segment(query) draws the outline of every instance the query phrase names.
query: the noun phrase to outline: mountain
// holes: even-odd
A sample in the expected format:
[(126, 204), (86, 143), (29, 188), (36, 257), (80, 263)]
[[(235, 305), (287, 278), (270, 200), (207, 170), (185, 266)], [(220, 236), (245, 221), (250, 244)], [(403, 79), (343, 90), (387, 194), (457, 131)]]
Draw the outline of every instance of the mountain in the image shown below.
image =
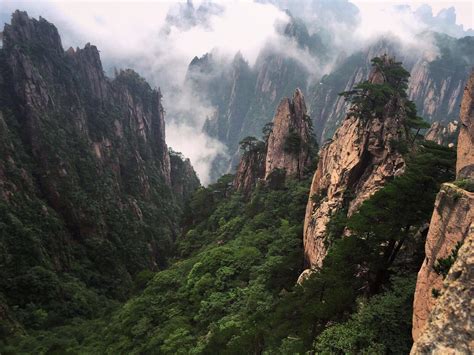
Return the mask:
[(370, 59), (376, 56), (387, 54), (395, 56), (401, 60), (411, 74), (408, 91), (409, 98), (414, 101), (421, 116), (429, 122), (439, 121), (445, 124), (458, 118), (462, 88), (474, 62), (474, 37), (467, 37), (456, 39), (445, 35), (434, 33), (424, 33), (418, 37), (419, 42), (433, 43), (426, 50), (414, 49), (405, 52), (402, 44), (389, 38), (382, 39), (363, 50), (353, 54), (337, 64), (330, 74), (322, 77), (309, 91), (309, 113), (314, 122), (315, 131), (318, 141), (324, 141), (332, 137), (335, 130), (341, 123), (349, 107), (338, 94), (353, 86), (355, 82), (366, 79), (370, 71)]
[(3, 31), (3, 46), (0, 50), (0, 233), (1, 296), (23, 326), (34, 327), (58, 324), (71, 317), (97, 314), (109, 298), (124, 300), (131, 294), (135, 277), (144, 270), (156, 270), (165, 266), (171, 252), (173, 240), (179, 231), (178, 222), (183, 202), (199, 184), (192, 167), (180, 157), (169, 153), (165, 140), (165, 123), (160, 91), (152, 88), (133, 70), (120, 70), (112, 80), (104, 75), (98, 49), (89, 43), (83, 48), (63, 50), (57, 28), (42, 18), (32, 19), (24, 12), (16, 11)]
[(408, 90), (409, 98), (417, 105), (420, 115), (430, 123), (439, 122), (445, 125), (459, 117), (460, 94), (474, 61), (474, 37), (455, 38), (439, 33), (425, 32), (418, 35), (416, 40), (424, 46), (410, 47), (394, 38), (382, 37), (361, 49), (349, 55), (337, 49), (321, 29), (312, 33), (308, 32), (307, 22), (290, 15), (290, 22), (279, 30), (285, 47), (282, 51), (270, 45), (262, 49), (254, 66), (250, 67), (239, 54), (230, 65), (214, 59), (212, 54), (207, 54), (201, 58), (195, 58), (189, 66), (188, 78), (193, 78), (193, 90), (215, 109), (215, 114), (209, 117), (204, 127), (204, 131), (223, 142), (228, 148), (231, 157), (226, 161), (221, 160), (214, 167), (214, 177), (233, 170), (238, 161), (238, 143), (244, 136), (257, 136), (265, 124), (269, 122), (280, 97), (289, 96), (297, 86), (307, 97), (308, 113), (312, 120), (315, 134), (319, 143), (331, 138), (346, 116), (349, 105), (339, 93), (348, 90), (358, 82), (369, 77), (372, 57), (388, 54), (401, 60), (411, 75)]
[(218, 176), (225, 172), (232, 171), (238, 162), (238, 142), (246, 136), (258, 136), (266, 123), (270, 122), (281, 97), (290, 97), (296, 88), (302, 88), (303, 94), (313, 76), (312, 69), (303, 61), (308, 60), (313, 61), (312, 66), (319, 62), (323, 63), (328, 60), (328, 52), (324, 43), (318, 34), (310, 35), (304, 23), (296, 18), (292, 17), (287, 25), (278, 28), (282, 43), (288, 48), (281, 48), (270, 43), (261, 50), (254, 64), (251, 68), (239, 52), (230, 64), (221, 61), (211, 53), (206, 54), (200, 58), (195, 57), (190, 64), (187, 75), (187, 83), (202, 100), (211, 104), (216, 111), (206, 122), (203, 129), (207, 134), (218, 139), (227, 146), (230, 154), (230, 159), (214, 169), (214, 176)]
[[(364, 114), (360, 116), (350, 113), (336, 131), (332, 140), (322, 147), (320, 152), (318, 166), (314, 175), (306, 212), (304, 238), (306, 261), (309, 268), (321, 268), (331, 238), (330, 225), (335, 219), (349, 217), (359, 208), (361, 204), (395, 176), (403, 174), (405, 165), (400, 142), (407, 141), (408, 131), (406, 124), (408, 113), (408, 107), (402, 95), (392, 95), (387, 101), (380, 104), (382, 108), (378, 114), (368, 117)], [(375, 89), (386, 85), (395, 85), (390, 82), (389, 72), (398, 65), (392, 57), (384, 56), (381, 63), (374, 64), (367, 84)], [(368, 89), (368, 95), (372, 94)]]

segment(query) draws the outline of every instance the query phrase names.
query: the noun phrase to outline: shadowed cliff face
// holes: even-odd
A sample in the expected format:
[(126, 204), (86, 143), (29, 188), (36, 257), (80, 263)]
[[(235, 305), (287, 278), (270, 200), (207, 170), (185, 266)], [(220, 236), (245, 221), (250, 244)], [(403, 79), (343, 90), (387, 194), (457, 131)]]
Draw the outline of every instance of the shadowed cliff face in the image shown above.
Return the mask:
[(237, 168), (234, 184), (237, 190), (248, 194), (260, 179), (265, 180), (271, 184), (276, 183), (281, 172), (281, 179), (286, 177), (302, 179), (311, 162), (311, 153), (313, 141), (311, 134), (310, 118), (306, 113), (306, 106), (302, 92), (297, 88), (292, 98), (286, 98), (282, 99), (276, 111), (266, 143), (262, 142), (256, 142), (253, 147), (244, 153)]
[[(180, 188), (179, 196), (173, 196), (171, 188), (177, 187), (171, 179), (170, 157), (165, 140), (164, 112), (159, 90), (154, 90), (137, 74), (130, 70), (120, 71), (114, 79), (105, 78), (97, 48), (89, 43), (82, 49), (64, 51), (56, 28), (44, 19), (29, 19), (26, 13), (17, 11), (13, 14), (11, 25), (6, 25), (0, 57), (0, 214), (2, 222), (0, 239), (2, 266), (0, 288), (4, 291), (8, 304), (21, 308), (32, 302), (46, 311), (50, 301), (67, 302), (71, 297), (63, 287), (70, 280), (77, 280), (112, 297), (124, 297), (130, 292), (132, 276), (144, 269), (155, 269), (165, 264), (177, 226), (180, 196), (189, 194), (188, 188)], [(54, 294), (44, 298), (35, 294), (34, 286), (26, 286), (39, 275), (48, 275), (54, 284), (44, 286)], [(189, 166), (183, 174), (193, 174)], [(189, 189), (196, 188), (195, 180)]]
[[(304, 227), (304, 245), (306, 262), (309, 268), (320, 267), (327, 252), (326, 229), (328, 223), (335, 214), (340, 213), (349, 216), (355, 212), (361, 204), (393, 177), (403, 173), (405, 165), (402, 155), (393, 146), (393, 141), (401, 141), (405, 139), (405, 130), (403, 124), (405, 114), (404, 107), (396, 99), (392, 99), (386, 105), (381, 116), (370, 118), (348, 116), (334, 135), (332, 140), (321, 148), (318, 166), (314, 175), (307, 206)], [(374, 84), (380, 84), (384, 82), (384, 76), (376, 69), (370, 74), (370, 82)]]
[[(443, 185), (437, 197), (430, 225), (425, 247), (425, 259), (418, 274), (414, 303), (412, 335), (415, 341), (412, 353), (454, 353), (454, 350), (468, 349), (472, 348), (472, 325), (469, 321), (469, 303), (472, 298), (473, 288), (469, 273), (472, 268), (472, 236), (474, 224), (474, 195), (472, 188), (474, 181), (474, 152), (473, 148), (474, 136), (473, 125), (474, 89), (474, 72), (470, 77), (465, 88), (461, 106), (460, 119), (460, 130), (458, 139), (456, 173), (457, 183)], [(456, 252), (462, 246), (456, 261), (443, 285), (443, 274), (436, 269), (440, 262)]]

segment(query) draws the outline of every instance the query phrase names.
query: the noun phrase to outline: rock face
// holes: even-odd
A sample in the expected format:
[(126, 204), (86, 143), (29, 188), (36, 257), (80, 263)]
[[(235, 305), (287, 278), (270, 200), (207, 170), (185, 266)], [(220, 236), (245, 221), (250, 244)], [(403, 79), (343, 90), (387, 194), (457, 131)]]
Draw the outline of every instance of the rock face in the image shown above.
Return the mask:
[(422, 333), (425, 327), (432, 309), (437, 302), (437, 298), (433, 295), (433, 289), (442, 290), (443, 280), (442, 276), (435, 271), (434, 266), (438, 260), (448, 257), (456, 247), (457, 243), (462, 243), (468, 235), (474, 219), (474, 194), (459, 188), (452, 184), (444, 184), (436, 199), (435, 206), (430, 225), (425, 247), (425, 259), (418, 274), (414, 302), (413, 325), (413, 337), (415, 341)]
[[(306, 263), (309, 268), (320, 267), (326, 254), (326, 227), (332, 216), (339, 212), (350, 216), (368, 198), (383, 186), (388, 179), (400, 174), (404, 171), (405, 163), (401, 154), (393, 148), (391, 142), (403, 139), (405, 135), (402, 120), (404, 109), (396, 106), (392, 100), (385, 108), (383, 117), (366, 120), (349, 116), (344, 121), (333, 137), (332, 141), (321, 148), (319, 161), (311, 186), (304, 224), (304, 244)], [(371, 81), (375, 83), (383, 81), (383, 76), (374, 71), (371, 75)]]
[(436, 303), (424, 330), (416, 340), (411, 350), (411, 354), (471, 354), (474, 347), (474, 337), (473, 316), (472, 311), (474, 307), (474, 232), (471, 230), (470, 234), (466, 238), (458, 253), (457, 259), (452, 266), (443, 284), (442, 294)]
[(445, 127), (441, 122), (436, 121), (438, 122), (434, 122), (425, 134), (424, 138), (429, 141), (432, 141), (440, 145), (453, 146), (457, 140), (457, 137), (459, 133), (459, 122), (455, 121), (449, 122)]
[[(3, 44), (0, 50), (0, 218), (1, 222), (0, 243), (0, 286), (9, 307), (20, 309), (33, 302), (38, 308), (48, 310), (50, 300), (66, 303), (73, 298), (63, 286), (63, 280), (70, 280), (111, 297), (123, 298), (130, 292), (132, 276), (145, 269), (155, 269), (165, 264), (176, 229), (179, 209), (172, 188), (186, 196), (195, 185), (182, 186), (184, 182), (171, 181), (170, 157), (165, 140), (165, 123), (160, 91), (154, 90), (137, 74), (131, 70), (119, 71), (114, 79), (105, 78), (97, 48), (89, 43), (82, 49), (64, 51), (56, 27), (43, 19), (30, 19), (26, 13), (17, 11), (13, 14), (11, 24), (5, 26)], [(56, 293), (42, 299), (31, 281), (39, 277), (45, 280), (44, 288)], [(182, 174), (192, 174), (188, 166)]]
[[(463, 244), (465, 239), (473, 232), (474, 222), (474, 193), (463, 189), (453, 184), (444, 184), (436, 199), (435, 206), (430, 225), (425, 247), (425, 259), (418, 274), (414, 301), (413, 324), (412, 334), (416, 342), (422, 335), (427, 343), (433, 336), (432, 332), (439, 324), (439, 319), (444, 316), (440, 310), (432, 314), (432, 323), (427, 326), (428, 319), (438, 301), (433, 292), (442, 290), (443, 280), (442, 276), (437, 273), (434, 267), (439, 260), (448, 257), (458, 244)], [(457, 180), (469, 179), (472, 183), (474, 177), (474, 165), (473, 144), (474, 140), (473, 121), (473, 98), (474, 76), (472, 74), (464, 91), (460, 116), (460, 131), (458, 141), (456, 176)], [(449, 327), (458, 327), (456, 318), (449, 315), (450, 309), (456, 305), (445, 305), (455, 296), (446, 296), (443, 301), (446, 308), (445, 318), (449, 316), (451, 321), (445, 319), (445, 323), (452, 323)], [(466, 284), (467, 288), (473, 282), (469, 282)], [(431, 344), (435, 349), (437, 344)], [(452, 285), (447, 285), (449, 290)]]
[(464, 90), (463, 100), (461, 104), (460, 119), (460, 130), (458, 140), (456, 171), (457, 179), (468, 178), (474, 179), (474, 72), (472, 72)]
[(234, 187), (236, 190), (241, 192), (245, 195), (249, 195), (259, 180), (264, 178), (265, 172), (265, 151), (253, 151), (245, 152), (242, 156), (237, 169), (234, 181)]
[(296, 89), (292, 99), (288, 98), (282, 99), (276, 111), (273, 121), (272, 129), (268, 136), (267, 142), (257, 142), (254, 147), (243, 153), (242, 157), (238, 166), (234, 182), (234, 187), (245, 194), (249, 193), (260, 179), (269, 180), (276, 177), (271, 174), (276, 171), (284, 172), (284, 177), (289, 177), (301, 179), (311, 162), (311, 152), (312, 142), (309, 118), (306, 113), (306, 107), (303, 94), (300, 89)]
[(273, 127), (272, 131), (269, 135), (265, 169), (265, 179), (275, 169), (284, 169), (287, 176), (302, 178), (305, 170), (308, 166), (310, 162), (310, 149), (311, 141), (309, 116), (305, 113), (307, 112), (303, 94), (298, 88), (294, 94), (292, 100), (286, 98), (281, 101), (277, 109), (273, 122)]

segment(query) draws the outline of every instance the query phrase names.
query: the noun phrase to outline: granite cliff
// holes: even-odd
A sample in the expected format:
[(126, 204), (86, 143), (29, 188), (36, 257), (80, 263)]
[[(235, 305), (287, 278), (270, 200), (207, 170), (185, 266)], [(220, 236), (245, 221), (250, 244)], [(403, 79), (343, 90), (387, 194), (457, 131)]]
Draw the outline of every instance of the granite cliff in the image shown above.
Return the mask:
[(412, 335), (415, 341), (412, 353), (468, 353), (473, 344), (471, 315), (469, 311), (472, 307), (472, 243), (474, 216), (474, 157), (473, 153), (474, 131), (474, 75), (472, 73), (464, 90), (460, 114), (460, 130), (457, 149), (456, 182), (444, 184), (437, 196), (425, 246), (425, 259), (418, 274), (414, 303)]
[[(354, 213), (361, 204), (393, 177), (403, 173), (405, 165), (404, 158), (394, 143), (404, 141), (406, 137), (405, 123), (406, 113), (403, 101), (400, 97), (392, 97), (385, 105), (381, 113), (368, 118), (349, 114), (334, 135), (333, 139), (321, 148), (318, 165), (312, 181), (306, 212), (304, 227), (304, 243), (306, 263), (308, 268), (320, 267), (327, 252), (328, 241), (326, 231), (327, 225), (334, 216), (341, 213), (348, 216)], [(385, 73), (375, 66), (369, 78), (369, 83), (377, 85), (384, 85), (386, 78)], [(383, 57), (384, 65), (393, 65), (394, 59)]]
[(311, 163), (311, 158), (314, 141), (312, 134), (310, 118), (306, 113), (306, 105), (301, 90), (296, 89), (292, 98), (283, 98), (277, 108), (271, 127), (265, 138), (265, 142), (247, 138), (248, 143), (244, 145), (244, 151), (236, 172), (234, 183), (236, 189), (246, 194), (250, 192), (260, 179), (275, 184), (280, 172), (284, 173), (282, 177), (302, 179)]

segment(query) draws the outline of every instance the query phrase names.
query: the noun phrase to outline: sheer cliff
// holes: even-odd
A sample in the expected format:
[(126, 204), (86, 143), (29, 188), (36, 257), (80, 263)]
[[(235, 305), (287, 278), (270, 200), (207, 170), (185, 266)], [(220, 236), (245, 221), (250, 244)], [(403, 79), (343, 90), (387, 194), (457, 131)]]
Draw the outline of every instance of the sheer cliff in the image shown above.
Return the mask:
[(414, 302), (412, 335), (415, 341), (412, 353), (454, 353), (454, 351), (468, 351), (473, 346), (472, 331), (469, 310), (473, 292), (472, 277), (472, 241), (474, 222), (474, 157), (473, 153), (474, 133), (474, 73), (472, 73), (464, 90), (460, 113), (460, 129), (457, 149), (456, 182), (444, 184), (437, 196), (425, 246), (425, 258), (418, 274)]
[[(0, 199), (1, 289), (8, 305), (16, 310), (16, 315), (29, 327), (37, 321), (52, 324), (71, 316), (89, 314), (98, 306), (99, 297), (125, 298), (132, 289), (132, 279), (142, 270), (159, 268), (164, 265), (177, 229), (178, 203), (181, 197), (189, 194), (188, 188), (180, 188), (178, 194), (171, 193), (178, 183), (172, 180), (174, 173), (165, 139), (165, 123), (160, 91), (152, 89), (139, 75), (130, 70), (119, 71), (113, 80), (104, 75), (98, 49), (89, 43), (83, 48), (63, 50), (57, 28), (42, 18), (32, 19), (24, 12), (16, 11), (3, 31), (3, 46), (0, 50)], [(41, 320), (22, 318), (21, 314), (27, 307), (29, 314), (41, 313)], [(194, 175), (189, 166), (183, 174)], [(193, 180), (190, 190), (198, 184)]]

